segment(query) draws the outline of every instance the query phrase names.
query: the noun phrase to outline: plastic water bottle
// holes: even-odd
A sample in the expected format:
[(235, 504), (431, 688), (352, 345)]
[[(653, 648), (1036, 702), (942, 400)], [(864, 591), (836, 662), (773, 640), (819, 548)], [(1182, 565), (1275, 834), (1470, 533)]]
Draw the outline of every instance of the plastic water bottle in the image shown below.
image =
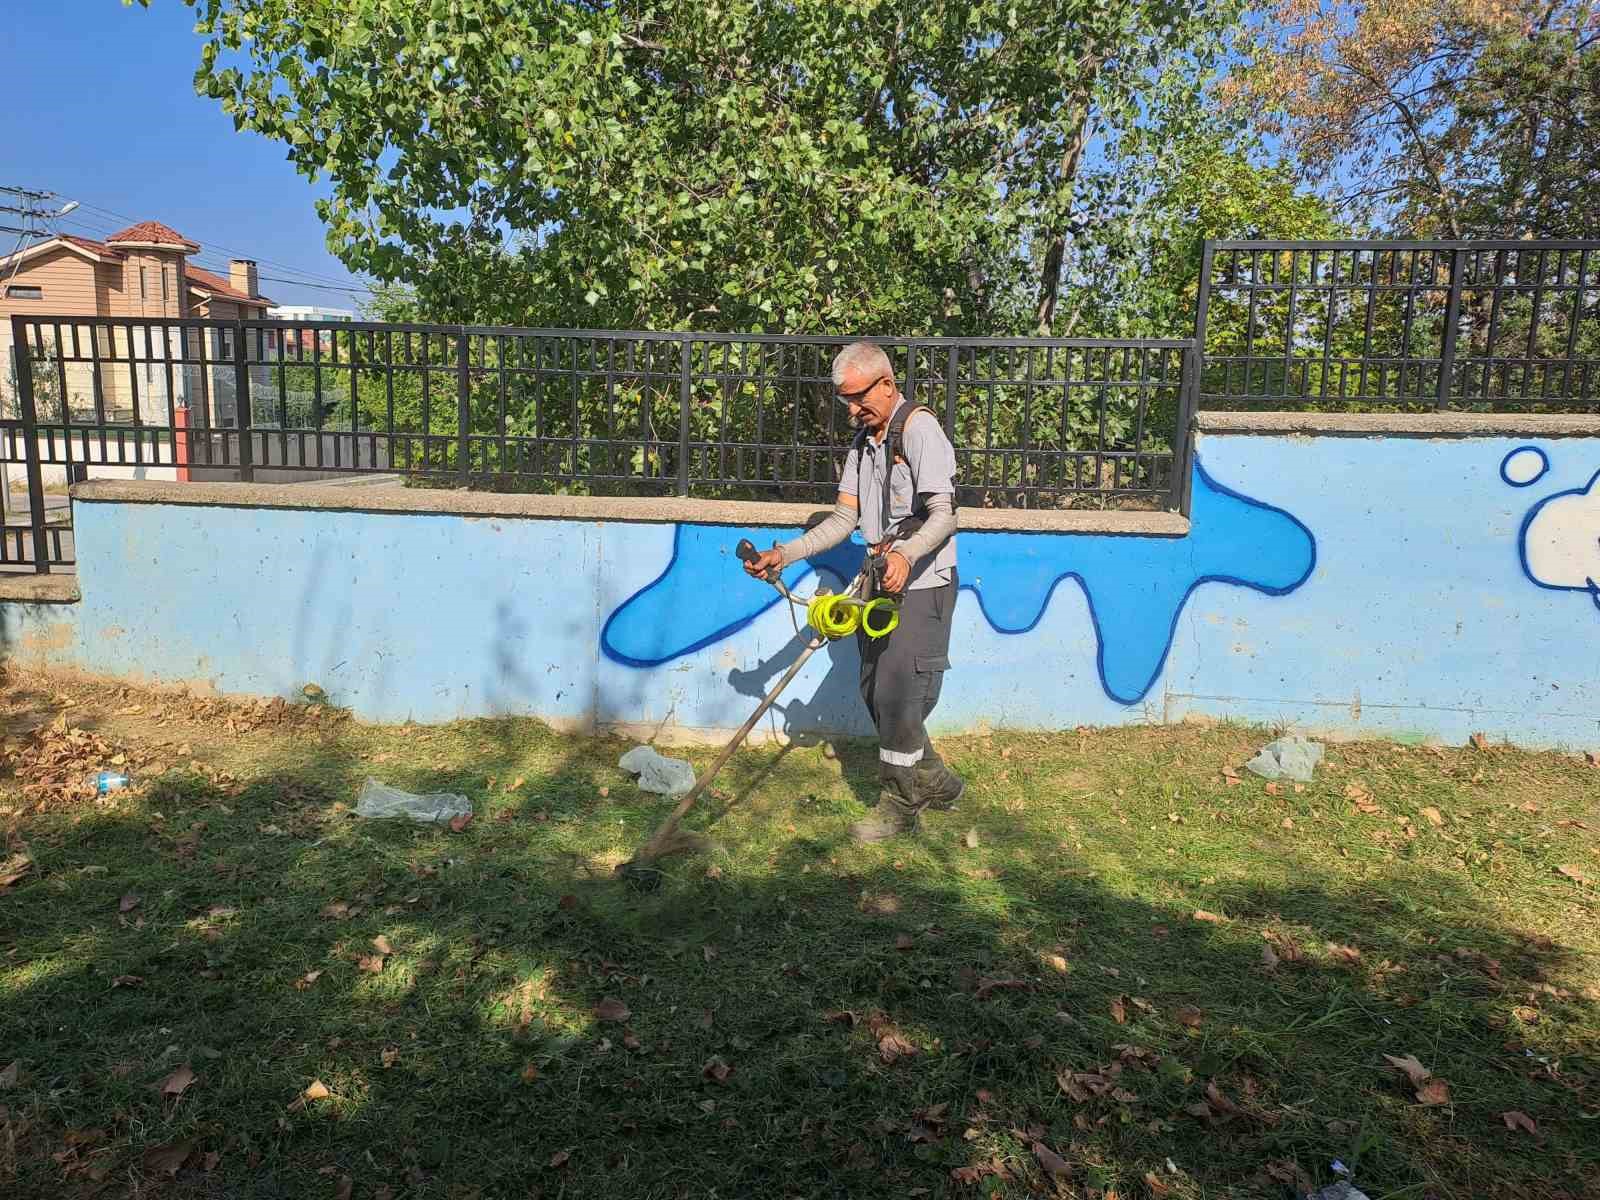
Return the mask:
[(91, 778), (90, 782), (98, 795), (105, 795), (113, 791), (120, 790), (129, 786), (130, 778), (125, 774), (109, 771), (101, 771)]

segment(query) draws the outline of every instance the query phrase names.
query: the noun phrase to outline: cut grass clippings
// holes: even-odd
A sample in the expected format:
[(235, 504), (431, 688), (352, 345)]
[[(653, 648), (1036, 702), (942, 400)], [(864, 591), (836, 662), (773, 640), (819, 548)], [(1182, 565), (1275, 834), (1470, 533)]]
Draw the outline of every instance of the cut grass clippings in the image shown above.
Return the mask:
[[(0, 1195), (19, 1197), (1027, 1196), (1287, 1197), (1337, 1180), (1337, 1160), (1369, 1197), (1574, 1197), (1600, 1195), (1599, 769), (1580, 759), (1497, 748), (1335, 744), (1310, 785), (1266, 784), (1240, 768), (1270, 733), (1229, 724), (959, 738), (940, 745), (970, 783), (959, 813), (930, 815), (917, 839), (857, 848), (845, 832), (874, 792), (872, 747), (741, 751), (692, 827), (713, 839), (708, 853), (666, 860), (661, 890), (640, 895), (610, 878), (671, 807), (615, 767), (626, 742), (559, 735), (529, 721), (366, 727), (320, 705), (237, 705), (16, 676), (3, 697), (8, 774), (0, 782)], [(476, 813), (459, 831), (355, 818), (354, 797), (368, 774), (406, 790), (464, 792)], [(95, 799), (78, 776), (120, 754), (137, 786)]]

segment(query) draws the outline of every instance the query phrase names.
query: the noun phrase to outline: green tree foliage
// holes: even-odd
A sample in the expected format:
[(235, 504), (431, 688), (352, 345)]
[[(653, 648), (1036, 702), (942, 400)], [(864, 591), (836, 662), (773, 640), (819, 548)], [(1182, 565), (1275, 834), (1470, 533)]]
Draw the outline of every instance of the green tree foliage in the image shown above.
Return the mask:
[(413, 287), (422, 310), (433, 317), (557, 326), (917, 333), (1082, 332), (1083, 307), (1057, 303), (1062, 284), (1104, 292), (1103, 312), (1141, 276), (1142, 225), (1183, 148), (1213, 124), (1203, 94), (1237, 10), (1234, 0), (857, 0), (834, 4), (723, 0), (603, 5), (530, 0), (191, 0), (204, 41), (197, 83), (246, 128), (282, 142), (301, 173), (332, 183), (321, 209), (333, 251), (352, 269)]

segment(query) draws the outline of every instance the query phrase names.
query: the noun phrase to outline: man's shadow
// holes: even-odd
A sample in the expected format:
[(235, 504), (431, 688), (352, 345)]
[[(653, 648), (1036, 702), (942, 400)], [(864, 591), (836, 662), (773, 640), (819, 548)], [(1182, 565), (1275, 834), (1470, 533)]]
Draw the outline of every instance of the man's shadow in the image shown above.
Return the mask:
[[(854, 637), (832, 640), (816, 652), (829, 662), (824, 677), (808, 697), (787, 693), (775, 701), (766, 718), (770, 723), (774, 714), (782, 721), (783, 747), (743, 792), (747, 796), (776, 768), (793, 748), (826, 745), (840, 764), (843, 777), (859, 799), (868, 806), (877, 802), (876, 751), (868, 741), (875, 733), (859, 692), (860, 654)], [(733, 669), (728, 678), (735, 690), (759, 702), (781, 675), (792, 666), (810, 640), (811, 631), (804, 627), (776, 654), (748, 669)], [(813, 588), (842, 591), (861, 568), (867, 550), (854, 534), (850, 539), (809, 561), (815, 572)], [(828, 515), (819, 511), (804, 523), (809, 530)]]
[[(774, 702), (766, 719), (779, 719), (785, 744), (744, 791), (747, 796), (796, 748), (823, 746), (839, 761), (843, 778), (863, 805), (876, 803), (878, 792), (874, 730), (859, 691), (860, 657), (854, 636), (828, 642), (815, 654), (828, 660), (828, 669), (809, 697), (785, 693)], [(750, 668), (730, 670), (728, 681), (740, 693), (758, 702), (800, 655), (809, 641), (809, 630), (804, 629), (775, 654)]]

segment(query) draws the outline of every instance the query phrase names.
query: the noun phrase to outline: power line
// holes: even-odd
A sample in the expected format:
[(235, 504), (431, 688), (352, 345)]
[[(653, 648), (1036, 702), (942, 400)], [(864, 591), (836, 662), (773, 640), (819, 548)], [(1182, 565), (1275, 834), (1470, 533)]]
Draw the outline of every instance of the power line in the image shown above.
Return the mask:
[[(377, 294), (374, 289), (360, 284), (341, 284), (330, 282), (313, 282), (327, 277), (312, 275), (306, 278), (258, 274), (258, 279), (287, 284), (292, 286), (367, 295)], [(227, 275), (231, 274), (231, 263), (202, 254), (189, 256), (192, 262), (202, 269)], [(96, 217), (93, 221), (75, 218), (65, 218), (64, 222), (103, 236), (112, 231), (111, 222)]]
[[(330, 285), (339, 283), (336, 278), (319, 273), (305, 270), (288, 263), (270, 259), (228, 245), (212, 239), (205, 239), (209, 244), (217, 249), (262, 263), (266, 263), (289, 272), (302, 275)], [(85, 201), (83, 206), (121, 221), (137, 224), (141, 219)]]

